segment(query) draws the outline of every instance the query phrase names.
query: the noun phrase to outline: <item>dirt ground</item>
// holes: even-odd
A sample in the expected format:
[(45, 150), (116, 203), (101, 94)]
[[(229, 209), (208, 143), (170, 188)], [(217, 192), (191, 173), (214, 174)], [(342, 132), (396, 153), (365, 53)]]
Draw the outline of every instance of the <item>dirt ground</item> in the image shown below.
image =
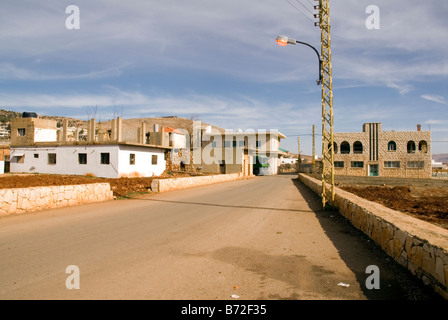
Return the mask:
[(422, 179), (382, 179), (344, 178), (340, 177), (336, 179), (336, 185), (342, 189), (348, 191), (368, 200), (376, 202), (390, 208), (404, 213), (428, 222), (433, 223), (442, 227), (448, 230), (448, 180)]
[(154, 178), (162, 179), (167, 178), (188, 177), (192, 174), (179, 172), (168, 174), (164, 173), (162, 176), (144, 178), (140, 177), (136, 178), (104, 178), (84, 176), (66, 175), (34, 174), (8, 174), (0, 175), (0, 189), (11, 188), (22, 188), (40, 186), (75, 185), (78, 184), (84, 184), (108, 182), (110, 184), (115, 196), (118, 198), (123, 197), (133, 197), (139, 194), (150, 192), (151, 183)]

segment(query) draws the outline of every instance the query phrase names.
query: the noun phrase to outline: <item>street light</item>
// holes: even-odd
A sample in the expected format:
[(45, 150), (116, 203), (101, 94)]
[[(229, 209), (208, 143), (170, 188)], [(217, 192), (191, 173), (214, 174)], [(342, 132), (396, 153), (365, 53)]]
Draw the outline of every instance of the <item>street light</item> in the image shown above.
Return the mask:
[(317, 81), (317, 85), (320, 85), (322, 82), (322, 62), (321, 57), (317, 49), (310, 45), (310, 44), (303, 42), (295, 40), (297, 39), (290, 38), (286, 36), (279, 35), (276, 39), (277, 44), (281, 46), (286, 46), (289, 44), (294, 44), (292, 45), (301, 44), (306, 45), (314, 50), (318, 57), (319, 63), (319, 78)]
[(329, 22), (329, 9), (328, 0), (319, 0), (321, 35), (321, 46), (322, 58), (317, 50), (309, 44), (284, 36), (278, 36), (276, 40), (280, 46), (285, 46), (289, 44), (303, 44), (313, 49), (317, 55), (319, 60), (319, 79), (317, 82), (318, 85), (322, 84), (322, 93), (321, 97), (322, 107), (322, 201), (324, 211), (328, 202), (333, 207), (335, 198), (334, 175), (334, 144), (333, 121), (333, 104), (332, 81), (331, 52), (331, 46)]

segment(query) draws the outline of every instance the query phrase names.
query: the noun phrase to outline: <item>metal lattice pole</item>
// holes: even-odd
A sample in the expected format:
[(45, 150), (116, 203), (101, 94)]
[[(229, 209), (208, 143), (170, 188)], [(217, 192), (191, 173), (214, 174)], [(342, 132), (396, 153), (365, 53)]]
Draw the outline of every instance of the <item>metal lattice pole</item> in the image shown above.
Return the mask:
[(319, 24), (321, 31), (321, 40), (322, 80), (322, 199), (323, 209), (329, 203), (332, 207), (334, 203), (334, 143), (333, 120), (333, 101), (332, 78), (331, 51), (329, 0), (319, 0)]

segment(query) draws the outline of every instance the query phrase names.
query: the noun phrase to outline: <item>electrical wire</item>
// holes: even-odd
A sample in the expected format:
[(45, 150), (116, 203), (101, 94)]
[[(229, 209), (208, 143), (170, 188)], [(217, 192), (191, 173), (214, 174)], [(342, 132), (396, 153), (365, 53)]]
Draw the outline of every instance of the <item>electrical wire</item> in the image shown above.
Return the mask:
[(313, 16), (314, 15), (313, 12), (308, 9), (300, 0), (296, 0), (296, 2), (297, 2), (301, 5)]
[(290, 0), (286, 0), (290, 5), (298, 11), (309, 20), (314, 23), (316, 21), (314, 21), (306, 14), (292, 3), (291, 4)]

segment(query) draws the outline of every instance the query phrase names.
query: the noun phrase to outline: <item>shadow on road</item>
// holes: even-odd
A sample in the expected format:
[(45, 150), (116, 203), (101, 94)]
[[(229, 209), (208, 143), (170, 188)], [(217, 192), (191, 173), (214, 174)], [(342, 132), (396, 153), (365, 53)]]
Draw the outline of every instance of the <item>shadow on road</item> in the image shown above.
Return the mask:
[[(375, 243), (363, 233), (357, 229), (344, 217), (336, 210), (335, 211), (327, 210), (323, 211), (321, 198), (299, 180), (296, 177), (291, 180), (299, 192), (314, 212), (325, 233), (334, 245), (345, 264), (354, 273), (363, 293), (367, 299), (376, 300), (442, 300), (441, 297), (425, 286), (406, 269), (398, 264), (390, 257)], [(366, 273), (366, 268), (370, 265), (377, 265), (380, 271), (380, 289), (367, 289), (366, 285), (366, 281), (370, 274)]]
[(266, 210), (278, 211), (301, 212), (314, 212), (311, 210), (285, 209), (281, 208), (264, 207), (250, 206), (233, 205), (225, 204), (221, 204), (205, 202), (180, 201), (172, 200), (157, 199), (147, 198), (129, 198), (127, 199), (134, 200), (141, 200), (157, 202), (168, 203), (182, 204), (191, 205), (200, 205), (205, 206), (222, 207), (242, 209)]

